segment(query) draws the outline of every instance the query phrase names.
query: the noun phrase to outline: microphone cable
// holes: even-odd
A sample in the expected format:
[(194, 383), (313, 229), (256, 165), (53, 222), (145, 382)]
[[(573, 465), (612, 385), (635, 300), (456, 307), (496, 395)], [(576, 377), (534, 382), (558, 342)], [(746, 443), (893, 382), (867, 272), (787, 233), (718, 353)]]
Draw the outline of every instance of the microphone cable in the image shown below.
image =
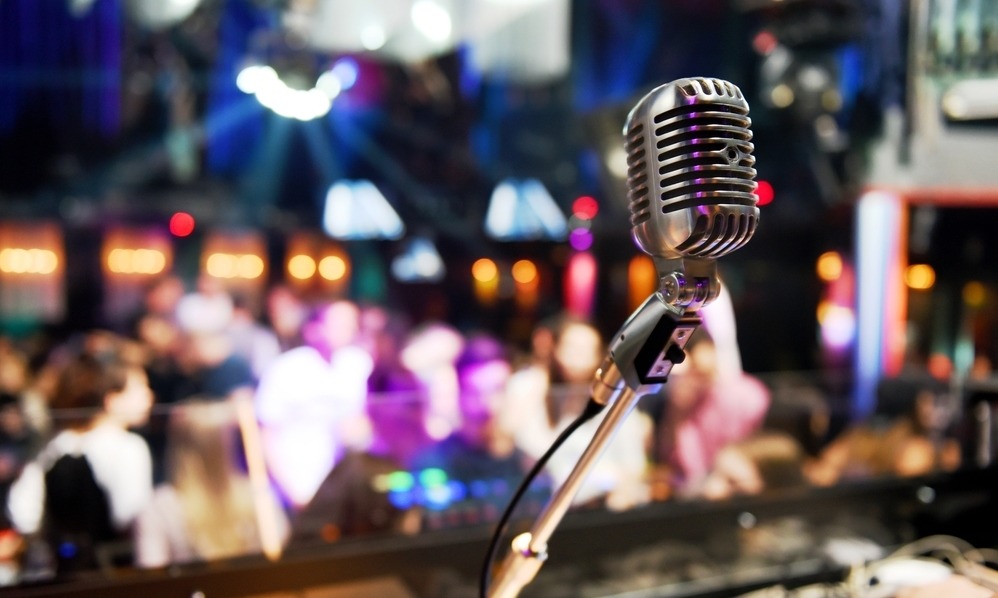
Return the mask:
[(585, 423), (600, 413), (605, 406), (591, 399), (587, 403), (585, 408), (559, 435), (538, 459), (523, 479), (498, 521), (489, 544), (480, 574), (480, 598), (487, 598), (488, 590), (490, 583), (492, 564), (500, 541), (516, 507), (534, 480), (540, 473), (550, 459), (571, 435)]

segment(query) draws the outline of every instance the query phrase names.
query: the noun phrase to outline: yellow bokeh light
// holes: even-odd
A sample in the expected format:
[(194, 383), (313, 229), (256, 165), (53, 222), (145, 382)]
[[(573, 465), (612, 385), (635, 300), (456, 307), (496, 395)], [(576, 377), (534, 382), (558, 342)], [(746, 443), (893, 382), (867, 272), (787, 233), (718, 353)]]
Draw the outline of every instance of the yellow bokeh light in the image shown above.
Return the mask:
[(8, 273), (26, 273), (29, 265), (29, 258), (26, 250), (21, 248), (5, 248), (0, 253), (0, 271)]
[(498, 275), (498, 268), (493, 260), (486, 258), (481, 258), (473, 263), (472, 268), (472, 275), (475, 280), (481, 282), (488, 282), (496, 279)]
[(55, 252), (45, 249), (33, 248), (29, 249), (8, 247), (0, 251), (0, 272), (16, 274), (51, 274), (58, 268), (58, 257)]
[(975, 307), (979, 307), (983, 305), (987, 295), (985, 286), (981, 282), (975, 281), (971, 281), (964, 285), (962, 292), (963, 300), (968, 306)]
[(933, 268), (926, 264), (912, 264), (906, 270), (904, 276), (905, 283), (909, 288), (917, 290), (925, 290), (931, 288), (935, 282), (935, 273)]
[(827, 316), (828, 312), (834, 307), (831, 303), (827, 301), (821, 301), (818, 305), (816, 311), (816, 318), (819, 323), (823, 322)]
[(44, 274), (50, 274), (54, 272), (58, 264), (58, 259), (55, 253), (51, 250), (32, 248), (29, 252), (35, 273)]
[(117, 248), (109, 252), (107, 259), (107, 267), (110, 272), (118, 274), (157, 274), (163, 271), (166, 265), (166, 258), (162, 251), (151, 249), (135, 249)]
[(260, 256), (252, 254), (246, 254), (238, 256), (236, 270), (237, 274), (240, 278), (251, 279), (259, 278), (263, 274), (265, 266), (263, 260)]
[(107, 265), (110, 272), (120, 274), (130, 273), (132, 264), (132, 251), (127, 249), (117, 248), (110, 251), (107, 258)]
[(133, 268), (134, 272), (142, 274), (157, 274), (163, 271), (166, 265), (166, 256), (159, 250), (143, 248), (135, 250), (132, 258)]
[(235, 255), (224, 253), (214, 253), (209, 256), (206, 261), (206, 272), (211, 276), (218, 278), (230, 279), (236, 277), (238, 272), (238, 261)]
[(512, 268), (512, 278), (518, 283), (523, 284), (527, 284), (534, 281), (537, 277), (537, 267), (532, 261), (526, 259), (515, 262)]
[(788, 85), (782, 83), (775, 86), (770, 92), (770, 99), (773, 105), (778, 108), (785, 108), (791, 105), (795, 100), (795, 95), (793, 91)]
[(316, 269), (316, 264), (314, 259), (308, 255), (298, 254), (289, 259), (287, 267), (289, 275), (296, 279), (302, 280), (306, 280), (314, 276)]
[(822, 254), (817, 260), (816, 269), (818, 275), (820, 279), (826, 282), (831, 282), (840, 278), (843, 270), (843, 264), (841, 256), (838, 252), (830, 251)]
[(339, 256), (333, 255), (324, 257), (320, 262), (318, 268), (320, 276), (327, 280), (334, 281), (342, 279), (346, 275), (347, 265), (344, 259)]

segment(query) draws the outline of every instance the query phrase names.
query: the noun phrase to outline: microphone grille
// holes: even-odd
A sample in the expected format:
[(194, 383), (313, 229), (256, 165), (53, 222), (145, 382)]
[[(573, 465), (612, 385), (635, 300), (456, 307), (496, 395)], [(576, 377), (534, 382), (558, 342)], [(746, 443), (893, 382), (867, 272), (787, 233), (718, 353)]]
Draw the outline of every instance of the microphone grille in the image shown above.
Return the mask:
[(747, 103), (738, 87), (726, 81), (707, 78), (687, 78), (661, 86), (644, 97), (629, 114), (625, 130), (628, 171), (628, 196), (633, 234), (639, 245), (649, 254), (666, 256), (719, 257), (744, 245), (754, 233), (758, 223), (758, 216), (752, 136)]

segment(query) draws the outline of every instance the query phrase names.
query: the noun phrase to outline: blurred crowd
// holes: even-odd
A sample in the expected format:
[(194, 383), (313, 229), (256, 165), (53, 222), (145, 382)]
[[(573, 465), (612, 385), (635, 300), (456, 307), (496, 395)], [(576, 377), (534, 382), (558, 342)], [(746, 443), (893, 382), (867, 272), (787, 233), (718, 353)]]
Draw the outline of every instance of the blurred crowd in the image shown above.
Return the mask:
[[(46, 346), (0, 337), (0, 561), (4, 583), (80, 575), (114, 566), (163, 567), (173, 564), (263, 554), (273, 559), (286, 551), (372, 533), (404, 533), (495, 522), (528, 469), (585, 406), (594, 373), (606, 354), (606, 342), (593, 323), (560, 314), (536, 324), (528, 346), (514, 346), (495, 332), (458, 329), (445, 321), (413, 322), (392, 309), (345, 300), (307, 302), (285, 287), (274, 287), (260, 307), (206, 280), (189, 290), (179, 279), (166, 278), (149, 287), (139, 313), (123, 314), (120, 329), (86, 331)], [(871, 475), (916, 475), (958, 467), (961, 457), (948, 407), (950, 387), (944, 376), (913, 377), (905, 383), (884, 384), (885, 417), (830, 432), (828, 406), (818, 392), (782, 392), (741, 370), (731, 316), (722, 313), (697, 330), (661, 394), (643, 397), (575, 498), (575, 508), (627, 509), (655, 501), (691, 498), (723, 499)], [(553, 458), (522, 502), (521, 516), (539, 512), (555, 486), (567, 477), (602, 418), (598, 417), (578, 430)]]

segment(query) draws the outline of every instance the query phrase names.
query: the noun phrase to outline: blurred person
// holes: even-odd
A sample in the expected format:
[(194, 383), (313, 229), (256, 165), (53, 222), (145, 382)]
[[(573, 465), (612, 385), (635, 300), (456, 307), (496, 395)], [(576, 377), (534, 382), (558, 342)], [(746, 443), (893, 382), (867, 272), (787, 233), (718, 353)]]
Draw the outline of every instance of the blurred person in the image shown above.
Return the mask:
[(711, 471), (695, 494), (711, 500), (727, 499), (734, 496), (757, 495), (769, 491), (803, 487), (807, 484), (804, 475), (804, 452), (799, 443), (790, 435), (779, 432), (762, 431), (742, 440), (728, 444), (718, 452)]
[(282, 352), (290, 350), (303, 344), (302, 331), (309, 314), (308, 306), (302, 300), (292, 289), (283, 285), (275, 285), (268, 290), (265, 300), (265, 320), (269, 327), (276, 335)]
[[(529, 469), (531, 458), (516, 447), (510, 433), (499, 424), (499, 414), (502, 409), (511, 368), (506, 348), (491, 335), (477, 334), (469, 337), (455, 363), (459, 383), (458, 404), (461, 415), (460, 424), (448, 437), (433, 444), (414, 458), (411, 467), (416, 479), (425, 484), (437, 484), (447, 490), (446, 496), (438, 496), (432, 488), (424, 488), (424, 527), (436, 528), (452, 524), (477, 524), (497, 520), (509, 497)], [(534, 493), (543, 488), (543, 481), (533, 487)], [(448, 514), (460, 516), (456, 520)]]
[(401, 314), (391, 312), (379, 306), (367, 306), (362, 309), (360, 343), (373, 357), (373, 369), (368, 381), (367, 413), (373, 434), (368, 452), (390, 459), (404, 466), (416, 454), (433, 442), (426, 425), (427, 389), (414, 372), (405, 367), (402, 362), (402, 350), (407, 339), (408, 324)]
[(732, 298), (726, 284), (721, 280), (717, 297), (699, 310), (704, 329), (711, 338), (717, 356), (716, 363), (720, 375), (724, 376), (729, 375), (736, 377), (742, 375), (742, 363), (739, 344), (737, 338), (737, 326)]
[(32, 374), (28, 354), (8, 338), (0, 336), (0, 393), (6, 393), (17, 397), (24, 415), (30, 428), (37, 434), (45, 434), (49, 428), (50, 424), (47, 401), (44, 391), (36, 385), (37, 379)]
[[(605, 347), (600, 333), (590, 323), (569, 317), (550, 323), (553, 345), (550, 350), (550, 360), (540, 359), (513, 374), (508, 387), (502, 425), (512, 433), (516, 446), (534, 458), (539, 458), (569, 424), (583, 409), (589, 399), (594, 376), (605, 355)], [(574, 499), (575, 504), (600, 504), (615, 510), (625, 509), (649, 501), (650, 492), (646, 475), (648, 463), (646, 454), (651, 428), (650, 418), (636, 411), (628, 415)], [(583, 424), (550, 459), (547, 470), (558, 485), (566, 479), (575, 465), (578, 457), (588, 445), (605, 415), (604, 413)]]
[(13, 344), (12, 340), (0, 335), (0, 391), (15, 395), (23, 391), (28, 386), (28, 363), (26, 355)]
[(169, 408), (179, 400), (182, 393), (189, 392), (185, 389), (189, 383), (181, 366), (179, 356), (184, 349), (185, 338), (175, 317), (149, 313), (142, 316), (136, 324), (136, 337), (142, 351), (142, 362), (147, 374), (154, 401), (153, 408), (147, 425), (137, 431), (146, 439), (153, 457), (153, 471), (155, 484), (163, 481), (166, 444), (166, 433)]
[(7, 500), (10, 488), (13, 483), (21, 473), (22, 469), (32, 456), (37, 444), (37, 433), (30, 427), (23, 411), (19, 397), (13, 394), (0, 391), (0, 511), (0, 530), (10, 529), (12, 523), (7, 515)]
[(143, 360), (155, 398), (159, 403), (170, 403), (176, 400), (183, 377), (178, 358), (179, 354), (182, 350), (182, 332), (175, 318), (156, 314), (145, 314), (136, 324), (136, 338), (143, 350)]
[(782, 432), (791, 436), (800, 444), (809, 459), (817, 456), (826, 444), (831, 422), (831, 411), (825, 393), (816, 386), (808, 384), (783, 384), (776, 382), (772, 390), (770, 405), (763, 421), (762, 428), (767, 431)]
[(20, 534), (39, 536), (56, 560), (56, 573), (61, 574), (97, 567), (98, 545), (128, 538), (127, 531), (152, 494), (152, 469), (151, 456), (146, 442), (128, 428), (142, 425), (148, 418), (152, 400), (145, 373), (141, 366), (124, 362), (115, 354), (93, 355), (83, 353), (70, 360), (61, 370), (51, 402), (55, 435), (25, 467), (10, 489), (7, 514)]
[(254, 312), (247, 296), (238, 293), (232, 295), (232, 314), (230, 323), (226, 331), (235, 353), (249, 363), (254, 379), (258, 380), (264, 370), (281, 352), (281, 347), (276, 333), (260, 321)]
[(373, 368), (372, 356), (356, 345), (359, 322), (359, 308), (351, 300), (340, 300), (322, 304), (313, 310), (302, 329), (304, 345), (282, 353), (263, 373), (254, 397), (255, 407), (261, 430), (264, 454), (270, 474), (284, 497), (296, 511), (307, 504), (318, 487), (344, 453), (343, 437), (363, 417), (367, 394), (367, 382)]
[(143, 290), (141, 305), (130, 315), (126, 316), (124, 324), (127, 328), (127, 332), (133, 336), (137, 334), (139, 322), (147, 316), (161, 317), (170, 319), (174, 318), (178, 304), (187, 292), (185, 283), (180, 277), (171, 273), (153, 279)]
[(940, 471), (952, 471), (959, 467), (961, 460), (961, 448), (958, 442), (948, 434), (949, 416), (948, 381), (922, 377), (905, 380), (897, 379), (886, 381), (879, 390), (882, 415), (850, 426), (824, 449), (817, 458), (807, 465), (806, 473), (811, 482), (820, 486), (830, 486), (842, 480), (859, 479), (887, 475), (906, 477), (918, 476)]
[(362, 348), (373, 358), (373, 369), (368, 381), (369, 392), (373, 394), (381, 393), (395, 385), (393, 381), (399, 378), (411, 379), (415, 377), (402, 363), (401, 356), (404, 342), (410, 331), (407, 318), (400, 313), (392, 311), (380, 305), (366, 305), (361, 307), (360, 318), (357, 340), (357, 345)]
[(243, 460), (235, 432), (238, 428), (235, 403), (214, 398), (195, 397), (174, 406), (169, 414), (166, 483), (157, 486), (149, 502), (138, 516), (134, 530), (135, 564), (145, 568), (161, 567), (171, 564), (207, 561), (261, 553), (265, 547), (275, 547), (279, 550), (286, 540), (289, 527), (287, 517), (274, 493), (258, 491), (245, 471), (236, 464)]
[(183, 376), (175, 392), (174, 401), (186, 399), (195, 396), (207, 396), (221, 398), (232, 398), (237, 395), (251, 396), (256, 383), (249, 362), (237, 353), (229, 335), (234, 309), (231, 295), (220, 289), (207, 289), (183, 296), (178, 306), (176, 317), (182, 333), (181, 347), (178, 359)]
[[(401, 460), (390, 451), (399, 443), (395, 435), (408, 433), (406, 429), (400, 429), (392, 412), (396, 408), (391, 401), (381, 400), (368, 403), (366, 418), (359, 418), (344, 440), (346, 451), (320, 485), (307, 505), (298, 511), (292, 520), (291, 545), (304, 546), (334, 542), (344, 538), (376, 534), (399, 533), (413, 534), (419, 530), (418, 514), (413, 509), (392, 500), (390, 478), (407, 472)], [(411, 447), (416, 452), (421, 447)]]
[(711, 470), (718, 453), (726, 444), (744, 439), (759, 430), (770, 405), (770, 391), (761, 381), (728, 364), (722, 364), (712, 338), (702, 326), (694, 332), (686, 347), (686, 359), (674, 367), (662, 394), (650, 398), (651, 413), (656, 413), (656, 432), (652, 455), (657, 464), (665, 469), (675, 491), (683, 493), (699, 487)]
[(458, 386), (455, 362), (464, 347), (464, 339), (460, 332), (451, 325), (437, 320), (423, 325), (408, 336), (400, 352), (400, 361), (407, 370), (413, 374), (425, 390), (426, 399), (424, 422), (426, 432), (432, 439), (439, 440), (445, 438), (460, 426), (461, 414), (458, 403)]
[(168, 317), (174, 315), (179, 303), (186, 293), (185, 284), (179, 276), (172, 274), (167, 274), (155, 280), (149, 285), (144, 294), (144, 309), (146, 314), (154, 314)]

